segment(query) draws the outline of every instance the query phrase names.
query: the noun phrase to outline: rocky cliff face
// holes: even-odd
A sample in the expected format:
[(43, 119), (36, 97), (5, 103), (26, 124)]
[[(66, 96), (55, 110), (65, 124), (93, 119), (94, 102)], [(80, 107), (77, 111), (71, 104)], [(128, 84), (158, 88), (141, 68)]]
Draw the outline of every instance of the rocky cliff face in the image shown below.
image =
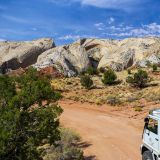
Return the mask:
[(7, 72), (9, 70), (15, 70), (19, 68), (24, 68), (36, 63), (38, 56), (45, 51), (53, 47), (55, 47), (55, 45), (52, 39), (45, 38), (47, 39), (41, 39), (33, 41), (17, 42), (11, 42), (7, 41), (3, 42), (0, 42), (0, 72), (3, 73)]
[(132, 38), (121, 40), (94, 39), (82, 39), (75, 42), (71, 44), (57, 47), (56, 48), (52, 39), (40, 39), (35, 41), (25, 42), (0, 42), (0, 63), (1, 71), (4, 72), (8, 69), (14, 70), (20, 68), (24, 68), (32, 65), (37, 68), (41, 69), (49, 67), (53, 67), (57, 69), (61, 73), (67, 76), (73, 76), (84, 71), (91, 65), (97, 68), (104, 68), (108, 66), (117, 71), (121, 71), (128, 68), (133, 66), (146, 67), (150, 64), (156, 64), (160, 65), (160, 38), (152, 37), (147, 38)]
[(66, 76), (73, 76), (84, 71), (89, 67), (90, 63), (87, 53), (84, 47), (82, 46), (78, 43), (75, 43), (71, 45), (62, 46), (51, 49), (45, 52), (39, 56), (37, 62), (34, 66), (35, 67), (39, 69), (41, 69), (49, 66), (53, 66), (59, 70), (59, 72), (63, 73)]
[(119, 71), (126, 69), (132, 66), (148, 67), (147, 66), (148, 63), (154, 64), (153, 63), (159, 64), (160, 62), (160, 38), (128, 38), (130, 39), (118, 40), (120, 41), (114, 40), (103, 40), (91, 39), (87, 39), (84, 44), (83, 44), (87, 51), (87, 53), (91, 59), (97, 60), (98, 69), (99, 68), (109, 66), (114, 69), (114, 70)]
[(117, 71), (121, 71), (130, 67), (135, 66), (146, 67), (150, 64), (160, 64), (160, 38), (155, 38), (149, 37), (151, 38), (131, 38), (122, 40), (88, 39), (83, 39), (69, 45), (57, 47), (53, 49), (47, 51), (43, 53), (38, 57), (38, 61), (34, 66), (37, 68), (43, 68), (49, 66), (54, 66), (60, 71), (64, 73), (65, 75), (72, 76), (85, 70), (86, 70), (89, 65), (99, 68), (104, 68), (108, 66)]

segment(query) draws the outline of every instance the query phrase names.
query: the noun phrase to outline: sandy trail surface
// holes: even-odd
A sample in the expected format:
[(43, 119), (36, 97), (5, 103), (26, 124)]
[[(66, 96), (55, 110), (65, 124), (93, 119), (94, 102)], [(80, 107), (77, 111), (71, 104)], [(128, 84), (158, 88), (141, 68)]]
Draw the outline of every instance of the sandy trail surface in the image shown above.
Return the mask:
[(89, 104), (83, 104), (75, 102), (67, 101), (61, 101), (60, 104), (64, 110), (64, 113), (62, 114), (61, 121), (64, 126), (75, 129), (81, 136), (83, 140), (82, 146), (87, 160), (140, 160), (141, 158), (140, 152), (141, 136), (143, 121), (135, 119), (129, 118), (119, 112), (114, 112), (109, 108), (103, 108), (94, 107)]

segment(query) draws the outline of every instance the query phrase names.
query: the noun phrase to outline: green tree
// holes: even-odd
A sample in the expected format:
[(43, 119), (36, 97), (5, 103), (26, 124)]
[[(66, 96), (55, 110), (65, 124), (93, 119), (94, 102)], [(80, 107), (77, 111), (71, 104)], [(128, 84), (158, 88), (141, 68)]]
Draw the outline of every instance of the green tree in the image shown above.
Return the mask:
[(141, 88), (145, 87), (149, 80), (149, 78), (147, 72), (142, 70), (143, 69), (139, 69), (137, 73), (134, 74), (134, 76), (128, 76), (126, 80), (126, 82), (131, 84), (137, 87)]
[(0, 76), (0, 105), (5, 106), (8, 102), (15, 94), (16, 93), (15, 82), (12, 80), (13, 79), (5, 75), (4, 76)]
[(91, 76), (85, 75), (81, 77), (80, 81), (82, 86), (83, 86), (87, 89), (89, 89), (93, 86), (93, 82), (91, 78), (89, 77)]
[(115, 84), (117, 77), (116, 73), (111, 69), (109, 69), (106, 71), (105, 72), (103, 75), (102, 82), (106, 85), (110, 85)]
[(3, 94), (0, 98), (1, 102), (5, 101), (6, 103), (1, 103), (0, 110), (0, 159), (7, 160), (36, 160), (41, 158), (41, 150), (37, 148), (45, 143), (44, 142), (52, 145), (56, 145), (56, 141), (60, 139), (59, 125), (59, 121), (58, 116), (62, 113), (62, 109), (58, 106), (50, 104), (57, 101), (62, 96), (54, 91), (53, 91), (49, 82), (46, 78), (39, 76), (37, 71), (30, 68), (22, 77), (16, 78), (16, 81), (8, 77), (0, 77), (0, 86), (4, 86), (5, 95), (0, 87), (0, 94)]

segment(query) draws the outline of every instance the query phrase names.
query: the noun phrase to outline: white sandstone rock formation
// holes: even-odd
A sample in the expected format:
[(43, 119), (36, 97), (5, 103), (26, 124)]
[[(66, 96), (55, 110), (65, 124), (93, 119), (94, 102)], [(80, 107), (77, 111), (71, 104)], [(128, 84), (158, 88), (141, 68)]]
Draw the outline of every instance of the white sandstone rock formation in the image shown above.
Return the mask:
[(53, 47), (55, 47), (55, 45), (52, 39), (46, 38), (42, 39), (40, 39), (32, 41), (16, 42), (10, 42), (8, 41), (0, 42), (0, 67), (1, 73), (5, 73), (8, 70), (14, 70), (20, 68), (24, 68), (36, 63), (38, 56), (45, 51)]
[(22, 67), (26, 67), (33, 64), (33, 66), (39, 69), (44, 68), (50, 66), (55, 68), (61, 73), (67, 76), (73, 76), (84, 71), (91, 65), (97, 68), (104, 68), (109, 66), (116, 71), (121, 71), (130, 67), (135, 66), (142, 67), (146, 67), (152, 64), (156, 64), (160, 65), (160, 38), (154, 37), (149, 37), (147, 38), (130, 38), (122, 40), (95, 39), (82, 39), (75, 42), (71, 44), (62, 46), (55, 47), (52, 39), (42, 39), (34, 41), (26, 42), (0, 42), (0, 62), (1, 70), (8, 69), (16, 69)]
[(53, 66), (55, 67), (66, 76), (73, 76), (84, 71), (89, 67), (90, 63), (87, 53), (84, 47), (76, 43), (75, 43), (71, 45), (57, 47), (49, 50), (45, 52), (39, 56), (36, 64), (34, 65), (33, 66), (39, 69), (44, 68), (49, 66)]

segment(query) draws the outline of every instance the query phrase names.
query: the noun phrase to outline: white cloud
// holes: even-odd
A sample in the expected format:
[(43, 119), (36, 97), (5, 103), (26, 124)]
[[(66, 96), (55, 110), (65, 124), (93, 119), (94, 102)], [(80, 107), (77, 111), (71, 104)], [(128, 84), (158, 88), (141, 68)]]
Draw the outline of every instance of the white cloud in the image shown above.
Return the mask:
[(59, 40), (66, 41), (68, 40), (75, 41), (82, 38), (106, 38), (112, 36), (110, 37), (117, 38), (136, 37), (156, 36), (160, 36), (160, 24), (154, 23), (142, 25), (137, 27), (135, 26), (126, 25), (123, 23), (122, 25), (122, 23), (114, 25), (108, 25), (107, 27), (107, 24), (100, 22), (101, 23), (96, 23), (92, 26), (95, 27), (100, 32), (99, 37), (91, 35), (82, 35), (77, 33), (73, 34), (65, 35), (58, 38)]
[(65, 5), (70, 5), (70, 4), (79, 2), (82, 5), (86, 5), (102, 8), (107, 8), (120, 9), (124, 9), (133, 8), (139, 4), (143, 3), (144, 2), (149, 1), (147, 0), (48, 0), (48, 2), (51, 2), (56, 4)]
[(120, 8), (124, 7), (125, 8), (129, 6), (131, 6), (138, 2), (138, 0), (80, 0), (82, 4), (86, 5), (90, 5), (102, 8)]
[(75, 41), (82, 38), (99, 38), (97, 36), (89, 35), (64, 35), (66, 36), (62, 36), (57, 39), (62, 40), (68, 41), (66, 40), (71, 40)]
[(97, 29), (100, 31), (106, 30), (103, 28), (99, 27)]
[(116, 20), (112, 17), (110, 17), (108, 21), (108, 24), (111, 24)]
[[(47, 0), (49, 2), (57, 5), (66, 6), (73, 4), (71, 3), (79, 2), (79, 0)], [(45, 1), (47, 1), (45, 0), (43, 0)]]
[(37, 31), (38, 29), (34, 27), (35, 28), (31, 28), (32, 31)]
[(127, 37), (132, 35), (129, 33), (112, 33), (108, 34), (104, 33), (102, 34), (107, 35), (119, 37)]
[(101, 27), (105, 25), (102, 23), (97, 23), (95, 24), (94, 25), (94, 26), (99, 27)]
[(0, 38), (0, 42), (5, 41), (6, 41), (6, 39)]
[(93, 25), (100, 31), (105, 30), (105, 26), (104, 23), (97, 23)]
[(122, 27), (112, 26), (110, 27), (106, 27), (106, 29), (108, 29), (114, 32), (117, 31), (123, 31), (125, 29)]
[(133, 29), (135, 27), (131, 26), (124, 26), (123, 29), (124, 31)]
[[(108, 31), (108, 30), (112, 32), (125, 32), (130, 30), (135, 28), (131, 26), (125, 26), (124, 24), (122, 25), (123, 24), (117, 25), (112, 25), (108, 26), (101, 22), (102, 23), (97, 23), (93, 25), (98, 29), (96, 30), (102, 31), (106, 31), (104, 30)], [(110, 17), (110, 21), (111, 19), (110, 24), (112, 21), (112, 23), (116, 20), (112, 17)]]
[(28, 23), (30, 22), (26, 20), (26, 19), (13, 16), (9, 15), (1, 15), (1, 17), (7, 20), (12, 21), (18, 23)]
[(160, 25), (156, 23), (152, 23), (148, 25), (145, 25), (142, 27), (147, 28), (148, 31), (155, 33), (155, 32), (160, 33)]
[(142, 28), (138, 28), (136, 29), (132, 29), (130, 32), (130, 34), (134, 36), (138, 36), (149, 35), (150, 33), (150, 32)]
[[(106, 34), (104, 33), (102, 34), (113, 36), (120, 37), (136, 37), (151, 36), (160, 36), (160, 25), (156, 23), (150, 23), (152, 24), (143, 25), (139, 27), (125, 26), (126, 27), (120, 26), (122, 27), (118, 26), (120, 27), (112, 26), (107, 28), (107, 30)], [(108, 32), (109, 31), (111, 32)]]
[(80, 39), (80, 36), (78, 35), (68, 35), (60, 37), (57, 39), (62, 40), (75, 40)]

